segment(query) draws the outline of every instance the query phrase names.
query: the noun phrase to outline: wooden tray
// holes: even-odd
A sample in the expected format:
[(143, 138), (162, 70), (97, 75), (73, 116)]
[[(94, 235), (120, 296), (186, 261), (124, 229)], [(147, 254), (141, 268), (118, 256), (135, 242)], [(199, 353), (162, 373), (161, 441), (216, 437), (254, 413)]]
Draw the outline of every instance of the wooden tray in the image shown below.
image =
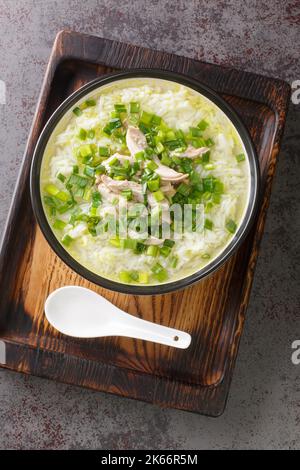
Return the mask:
[[(283, 130), (290, 90), (285, 82), (164, 53), (73, 32), (61, 32), (57, 36), (47, 70), (2, 243), (0, 263), (0, 357), (3, 367), (158, 404), (215, 416), (220, 415), (224, 409), (237, 353), (256, 262), (259, 242), (262, 236), (281, 135)], [(33, 150), (42, 127), (55, 109), (70, 93), (97, 76), (117, 70), (140, 67), (161, 68), (183, 73), (199, 79), (221, 94), (237, 111), (250, 131), (260, 158), (262, 181), (262, 200), (256, 225), (238, 252), (217, 273), (195, 286), (173, 294), (149, 297), (122, 295), (105, 290), (89, 283), (69, 269), (53, 252), (44, 239), (34, 220), (29, 197), (29, 171)], [(190, 332), (194, 341), (188, 350), (178, 350), (137, 340), (122, 338), (111, 338), (92, 340), (82, 340), (65, 337), (52, 329), (43, 315), (43, 305), (48, 293), (61, 285), (78, 284), (92, 288), (128, 312), (143, 318)]]

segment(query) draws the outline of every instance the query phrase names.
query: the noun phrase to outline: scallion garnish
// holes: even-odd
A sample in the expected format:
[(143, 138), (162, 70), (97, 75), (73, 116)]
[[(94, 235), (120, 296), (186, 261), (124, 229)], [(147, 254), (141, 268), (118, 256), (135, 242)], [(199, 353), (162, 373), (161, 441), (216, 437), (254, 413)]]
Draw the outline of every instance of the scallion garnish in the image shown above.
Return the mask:
[(200, 129), (197, 127), (190, 127), (190, 132), (193, 137), (201, 137), (202, 133)]
[(130, 105), (130, 113), (139, 113), (140, 109), (140, 104), (137, 102), (131, 102)]
[(63, 230), (67, 224), (63, 221), (59, 219), (56, 219), (53, 224), (53, 227), (54, 229)]
[(148, 256), (152, 256), (153, 257), (157, 256), (159, 248), (155, 245), (151, 245), (147, 247), (146, 253)]
[(164, 257), (168, 257), (171, 251), (171, 248), (167, 246), (162, 246), (160, 249), (160, 254)]
[(94, 129), (90, 129), (87, 133), (87, 137), (90, 139), (94, 139), (95, 135), (95, 131)]
[(242, 152), (241, 154), (236, 155), (236, 159), (238, 163), (239, 163), (245, 160), (245, 156)]
[(87, 135), (87, 133), (85, 129), (81, 128), (78, 134), (79, 139), (84, 140), (86, 139)]
[(203, 131), (210, 125), (203, 119), (198, 123), (197, 127), (202, 131)]
[(161, 282), (165, 281), (168, 277), (167, 271), (166, 270), (160, 263), (156, 263), (151, 269), (151, 272), (152, 270), (154, 276)]
[(149, 125), (151, 123), (153, 116), (153, 114), (148, 113), (144, 111), (143, 110), (141, 115), (140, 122), (147, 125)]
[(237, 228), (237, 224), (232, 219), (228, 219), (230, 220), (227, 220), (226, 224), (226, 228), (229, 232), (233, 234), (234, 233), (235, 233)]
[(213, 222), (209, 219), (206, 218), (204, 224), (204, 228), (208, 230), (212, 230), (213, 228)]
[(82, 115), (82, 111), (79, 107), (75, 107), (73, 110), (73, 113), (77, 116), (78, 116)]
[(119, 278), (121, 282), (126, 283), (130, 283), (131, 281), (131, 277), (129, 272), (125, 271), (121, 271), (119, 274)]
[(66, 234), (65, 234), (62, 239), (63, 240), (61, 240), (64, 245), (66, 246), (70, 246), (70, 245), (73, 240), (73, 239), (70, 235)]
[(57, 177), (63, 184), (65, 182), (66, 178), (62, 173), (59, 173), (57, 176)]
[(147, 185), (148, 189), (152, 192), (155, 192), (159, 190), (160, 185), (160, 181), (157, 177), (157, 179), (149, 180), (147, 181)]
[(127, 109), (126, 111), (126, 106), (123, 104), (116, 104), (115, 103), (114, 108), (117, 113), (126, 113)]
[(138, 282), (144, 284), (150, 283), (149, 282), (149, 274), (146, 272), (139, 272), (138, 275)]
[(96, 106), (96, 101), (93, 99), (88, 99), (85, 101), (85, 105), (88, 107), (91, 107)]
[(108, 157), (109, 155), (109, 149), (106, 147), (102, 147), (100, 146), (98, 151), (100, 156), (103, 157)]
[(154, 161), (150, 161), (147, 165), (147, 168), (151, 170), (151, 171), (155, 171), (158, 167), (158, 166)]
[(171, 248), (175, 245), (175, 241), (174, 240), (166, 239), (163, 244), (163, 245)]
[(152, 193), (156, 201), (159, 202), (165, 199), (165, 197), (162, 191), (160, 190), (158, 190)]
[(122, 127), (122, 123), (120, 119), (118, 118), (113, 118), (103, 129), (103, 133), (104, 131), (107, 135), (111, 135), (113, 131), (114, 130)]

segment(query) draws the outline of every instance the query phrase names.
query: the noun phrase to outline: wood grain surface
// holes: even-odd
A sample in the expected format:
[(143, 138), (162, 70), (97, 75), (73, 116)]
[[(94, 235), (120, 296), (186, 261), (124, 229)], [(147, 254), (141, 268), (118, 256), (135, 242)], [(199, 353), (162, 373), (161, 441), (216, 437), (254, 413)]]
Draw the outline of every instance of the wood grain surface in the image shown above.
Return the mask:
[[(271, 190), (271, 186), (290, 93), (289, 86), (282, 81), (108, 40), (66, 31), (57, 36), (47, 70), (2, 243), (0, 262), (0, 337), (6, 344), (6, 367), (16, 370), (158, 404), (215, 416), (221, 414), (225, 405), (241, 334)], [(253, 229), (237, 253), (213, 275), (194, 286), (179, 292), (165, 295), (140, 297), (110, 292), (89, 283), (69, 269), (53, 252), (42, 235), (34, 220), (29, 197), (29, 171), (34, 147), (43, 125), (58, 105), (76, 89), (96, 77), (119, 70), (142, 67), (172, 70), (197, 78), (221, 94), (236, 110), (249, 130), (259, 156), (262, 181), (261, 201), (258, 217)], [(98, 292), (119, 307), (138, 317), (187, 331), (192, 335), (192, 344), (188, 350), (179, 350), (147, 342), (125, 338), (106, 338), (91, 340), (70, 338), (56, 332), (48, 323), (42, 310), (47, 295), (56, 288), (69, 284), (86, 286)]]

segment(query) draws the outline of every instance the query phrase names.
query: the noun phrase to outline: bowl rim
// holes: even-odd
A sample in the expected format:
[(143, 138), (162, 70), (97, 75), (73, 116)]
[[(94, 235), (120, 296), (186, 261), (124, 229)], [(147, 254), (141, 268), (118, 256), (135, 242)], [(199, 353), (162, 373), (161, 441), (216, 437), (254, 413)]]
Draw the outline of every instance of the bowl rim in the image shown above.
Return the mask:
[[(190, 286), (211, 274), (223, 265), (242, 243), (247, 235), (254, 221), (258, 206), (260, 191), (260, 177), (258, 157), (249, 133), (243, 122), (234, 109), (217, 93), (198, 80), (180, 73), (165, 70), (141, 68), (109, 74), (97, 78), (89, 82), (74, 92), (59, 105), (50, 117), (43, 128), (36, 144), (32, 159), (30, 175), (30, 190), (31, 202), (34, 214), (44, 236), (51, 247), (61, 260), (78, 274), (87, 280), (97, 285), (113, 291), (126, 294), (147, 295), (163, 294), (183, 289)], [(146, 285), (126, 284), (103, 277), (91, 271), (74, 259), (57, 239), (48, 222), (42, 203), (40, 188), (40, 172), (45, 148), (56, 126), (70, 108), (86, 95), (93, 91), (113, 82), (132, 78), (149, 78), (160, 79), (181, 84), (190, 88), (204, 96), (210, 100), (225, 113), (236, 129), (243, 143), (248, 157), (250, 172), (250, 191), (247, 208), (238, 230), (227, 246), (210, 263), (194, 273), (180, 279), (165, 283), (152, 285)]]

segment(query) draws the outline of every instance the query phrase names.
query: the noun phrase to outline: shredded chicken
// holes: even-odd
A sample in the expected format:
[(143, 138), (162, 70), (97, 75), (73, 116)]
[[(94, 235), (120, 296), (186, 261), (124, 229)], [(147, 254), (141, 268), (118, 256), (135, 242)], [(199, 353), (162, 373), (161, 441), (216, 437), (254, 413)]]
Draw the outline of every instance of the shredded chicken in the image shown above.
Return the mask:
[(161, 191), (166, 195), (170, 197), (173, 197), (175, 195), (176, 191), (170, 182), (165, 182), (160, 188)]
[(116, 194), (121, 194), (119, 193), (123, 190), (130, 189), (132, 192), (134, 198), (139, 202), (143, 202), (144, 198), (141, 184), (134, 182), (135, 181), (121, 180), (122, 181), (115, 180), (105, 175), (101, 175), (101, 182), (111, 191)]
[(144, 134), (137, 128), (132, 126), (128, 126), (127, 132), (126, 135), (126, 143), (129, 150), (132, 156), (133, 156), (137, 153), (144, 150), (147, 146), (147, 142)]
[(131, 156), (115, 153), (107, 159), (103, 161), (102, 165), (107, 169), (108, 167), (109, 169), (109, 164), (116, 158), (121, 162), (126, 160), (131, 162), (129, 163), (133, 163), (134, 162), (134, 158)]
[(144, 241), (145, 246), (146, 245), (161, 245), (164, 241), (166, 239), (160, 239), (151, 235)]
[(167, 166), (162, 164), (158, 158), (159, 157), (155, 157), (154, 160), (158, 167), (159, 168), (155, 169), (155, 173), (159, 175), (162, 181), (167, 181), (175, 183), (182, 181), (188, 178), (188, 174), (185, 174), (178, 172)]
[(179, 158), (189, 158), (193, 159), (198, 157), (208, 152), (209, 150), (209, 148), (208, 147), (204, 147), (196, 148), (190, 145), (189, 145), (184, 152), (175, 155)]

